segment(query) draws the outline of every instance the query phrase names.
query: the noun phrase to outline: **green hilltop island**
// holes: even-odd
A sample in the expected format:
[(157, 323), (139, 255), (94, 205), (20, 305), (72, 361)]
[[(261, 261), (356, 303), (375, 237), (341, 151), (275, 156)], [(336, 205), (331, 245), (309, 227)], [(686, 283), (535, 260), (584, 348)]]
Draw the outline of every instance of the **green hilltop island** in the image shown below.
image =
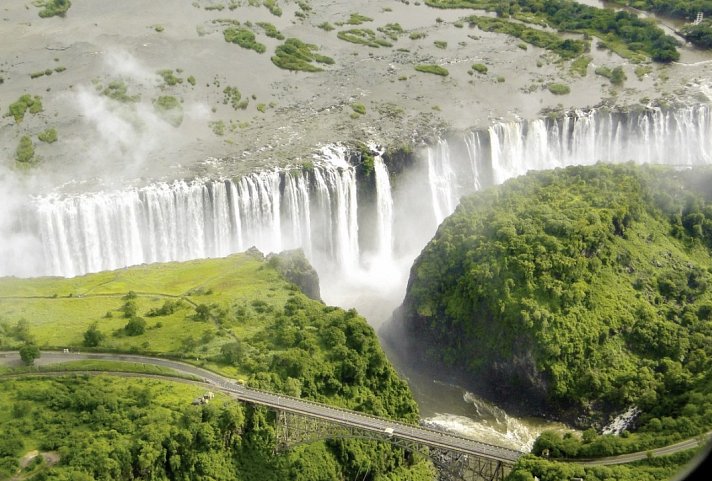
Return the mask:
[[(516, 411), (555, 417), (579, 428), (579, 433), (544, 431), (535, 442), (531, 455), (523, 457), (509, 479), (632, 479), (667, 479), (701, 451), (712, 427), (712, 190), (712, 168), (676, 170), (668, 167), (599, 164), (530, 173), (465, 198), (414, 263), (405, 299), (390, 333), (413, 339), (411, 349), (426, 351), (431, 361), (458, 371), (463, 381), (487, 391), (494, 400)], [(593, 459), (634, 452), (647, 452), (631, 465), (597, 466)], [(624, 430), (606, 434), (600, 430), (621, 413), (629, 418)], [(654, 449), (692, 439), (670, 456), (654, 456)]]

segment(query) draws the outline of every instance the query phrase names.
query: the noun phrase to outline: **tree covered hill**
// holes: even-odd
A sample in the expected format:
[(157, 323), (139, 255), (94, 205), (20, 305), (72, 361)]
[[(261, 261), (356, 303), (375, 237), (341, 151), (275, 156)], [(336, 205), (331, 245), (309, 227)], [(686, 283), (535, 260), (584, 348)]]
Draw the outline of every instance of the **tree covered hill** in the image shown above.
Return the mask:
[[(399, 378), (381, 349), (373, 330), (355, 310), (346, 311), (309, 298), (285, 278), (308, 279), (309, 267), (296, 256), (264, 258), (259, 252), (252, 251), (219, 259), (147, 265), (73, 278), (0, 279), (0, 350), (16, 349), (22, 346), (139, 353), (182, 358), (260, 388), (414, 423), (418, 420), (417, 406), (405, 381)], [(13, 478), (23, 455), (33, 450), (58, 452), (60, 461), (54, 466), (38, 463), (19, 475), (24, 479), (47, 480), (304, 480), (361, 479), (386, 480), (432, 480), (432, 464), (387, 443), (358, 440), (332, 440), (304, 445), (285, 455), (275, 456), (275, 414), (265, 409), (239, 405), (221, 398), (207, 407), (190, 405), (199, 391), (173, 383), (115, 378), (9, 379), (0, 369), (0, 479)]]
[(710, 266), (712, 242), (712, 172), (709, 168), (678, 171), (669, 168), (626, 165), (598, 165), (532, 173), (466, 198), (444, 223), (413, 265), (406, 297), (398, 315), (412, 336), (429, 344), (429, 355), (464, 372), (474, 384), (488, 383), (502, 400), (561, 415), (573, 413), (582, 426), (601, 426), (606, 414), (635, 406), (642, 410), (636, 426), (641, 430), (667, 437), (665, 442), (695, 435), (709, 428), (712, 417), (712, 296)]

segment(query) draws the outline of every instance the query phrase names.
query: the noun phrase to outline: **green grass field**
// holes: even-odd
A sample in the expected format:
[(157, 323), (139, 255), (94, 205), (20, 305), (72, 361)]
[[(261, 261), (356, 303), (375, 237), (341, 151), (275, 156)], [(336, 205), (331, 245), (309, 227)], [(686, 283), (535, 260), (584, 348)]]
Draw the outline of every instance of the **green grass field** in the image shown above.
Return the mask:
[(100, 360), (80, 360), (46, 365), (16, 367), (12, 368), (0, 366), (0, 374), (18, 374), (50, 372), (95, 371), (100, 372), (125, 372), (156, 375), (164, 375), (199, 380), (198, 378), (179, 373), (172, 369), (157, 365), (132, 362)]
[[(282, 308), (289, 296), (294, 294), (294, 288), (263, 260), (246, 254), (239, 254), (224, 258), (186, 262), (147, 265), (71, 278), (0, 279), (0, 349), (18, 348), (24, 340), (12, 335), (13, 328), (22, 319), (28, 323), (30, 336), (41, 349), (60, 348), (83, 348), (84, 333), (94, 322), (106, 339), (96, 349), (178, 355), (192, 353), (199, 357), (215, 355), (224, 343), (252, 336), (264, 326), (264, 316), (259, 312)], [(129, 336), (122, 331), (128, 321), (121, 309), (125, 302), (123, 298), (130, 290), (136, 294), (137, 314), (147, 322), (145, 334)], [(158, 309), (167, 301), (181, 301), (181, 307), (171, 314), (151, 317), (146, 316), (150, 309)], [(196, 307), (200, 305), (209, 306), (209, 319), (195, 320)]]

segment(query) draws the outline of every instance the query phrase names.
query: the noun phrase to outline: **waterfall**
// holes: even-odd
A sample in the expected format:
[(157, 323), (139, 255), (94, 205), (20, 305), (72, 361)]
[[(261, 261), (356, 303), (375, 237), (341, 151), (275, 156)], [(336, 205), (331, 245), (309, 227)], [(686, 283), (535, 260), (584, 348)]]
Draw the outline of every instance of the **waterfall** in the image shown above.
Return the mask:
[(383, 260), (391, 260), (393, 252), (393, 201), (388, 171), (381, 155), (374, 156), (374, 168), (376, 191), (376, 209), (378, 233), (377, 256)]
[(493, 183), (500, 183), (512, 177), (524, 174), (528, 171), (575, 165), (586, 165), (598, 162), (627, 162), (666, 164), (684, 166), (700, 165), (712, 163), (712, 125), (709, 107), (701, 105), (674, 110), (650, 109), (642, 112), (624, 113), (591, 110), (587, 112), (575, 111), (558, 120), (539, 119), (531, 121), (500, 123), (490, 126), (487, 133), (490, 153), (485, 152), (481, 142), (474, 145), (473, 136), (479, 136), (481, 132), (469, 132), (465, 141), (472, 145), (473, 175), (477, 179), (483, 162), (489, 159), (489, 165), (493, 173)]
[[(254, 245), (264, 252), (276, 252), (301, 246), (309, 256), (312, 251), (312, 209), (320, 210), (311, 205), (309, 174), (300, 170), (288, 172), (267, 171), (245, 176), (235, 181), (229, 179), (182, 181), (152, 184), (142, 188), (61, 197), (55, 196), (39, 197), (35, 199), (38, 235), (44, 250), (45, 268), (41, 274), (71, 276), (143, 263), (225, 256)], [(334, 250), (339, 256), (339, 265), (349, 266), (358, 262), (356, 210), (356, 185), (354, 169), (340, 169), (328, 165), (314, 169), (315, 178), (322, 179), (327, 201), (324, 214), (337, 229), (334, 239)]]
[(439, 225), (445, 217), (451, 214), (457, 203), (455, 175), (450, 160), (450, 152), (448, 142), (442, 139), (438, 139), (437, 145), (427, 147), (428, 177), (431, 191), (433, 212), (437, 224)]
[[(392, 192), (388, 171), (381, 155), (374, 156), (375, 208), (365, 208), (361, 213), (375, 231), (374, 262), (362, 258), (370, 251), (359, 246), (359, 212), (356, 170), (349, 164), (347, 148), (329, 145), (315, 155), (314, 168), (256, 172), (236, 179), (177, 180), (117, 191), (34, 197), (21, 219), (10, 219), (13, 231), (3, 236), (15, 235), (24, 241), (13, 243), (13, 256), (39, 260), (33, 274), (71, 276), (145, 263), (223, 256), (255, 246), (265, 253), (301, 247), (321, 274), (332, 273), (337, 283), (359, 275), (363, 285), (377, 263), (385, 259), (407, 268), (440, 222), (451, 213), (462, 195), (536, 169), (605, 162), (663, 163), (684, 166), (712, 163), (712, 123), (709, 106), (700, 105), (673, 110), (651, 109), (627, 114), (603, 111), (572, 112), (562, 118), (496, 123), (487, 128), (445, 138), (419, 151), (411, 175), (402, 174)], [(0, 266), (17, 266), (15, 259), (0, 259)], [(10, 270), (0, 275), (18, 274)]]

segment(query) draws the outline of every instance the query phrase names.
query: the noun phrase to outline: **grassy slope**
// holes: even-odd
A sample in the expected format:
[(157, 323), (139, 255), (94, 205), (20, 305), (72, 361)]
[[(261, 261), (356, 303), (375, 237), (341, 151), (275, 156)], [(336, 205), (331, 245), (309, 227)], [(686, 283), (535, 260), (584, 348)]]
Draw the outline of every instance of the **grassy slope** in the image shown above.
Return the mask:
[[(244, 306), (247, 310), (251, 301), (259, 299), (275, 308), (283, 306), (290, 293), (294, 292), (275, 270), (265, 268), (262, 260), (245, 255), (234, 255), (226, 258), (178, 263), (154, 264), (72, 278), (0, 279), (0, 320), (12, 324), (24, 318), (31, 324), (31, 332), (40, 347), (82, 347), (84, 331), (94, 322), (98, 322), (99, 330), (107, 335), (107, 341), (102, 344), (102, 349), (133, 350), (163, 354), (183, 354), (182, 340), (190, 336), (200, 338), (206, 332), (216, 332), (217, 327), (214, 323), (194, 322), (189, 318), (195, 314), (194, 305)], [(129, 291), (137, 292), (138, 314), (146, 319), (149, 329), (144, 335), (129, 337), (112, 337), (113, 332), (122, 328), (128, 322), (119, 309), (125, 303), (122, 299)], [(222, 344), (229, 341), (231, 336), (244, 338), (257, 332), (263, 325), (263, 317), (247, 316), (242, 322), (229, 326), (224, 335), (201, 345), (201, 356), (216, 354)], [(170, 315), (151, 318), (144, 315), (152, 308), (160, 308), (166, 300), (176, 300), (185, 299), (185, 307)], [(18, 343), (6, 338), (7, 345), (15, 347)], [(159, 328), (150, 328), (160, 321), (163, 326)], [(110, 311), (112, 318), (105, 317)]]
[[(230, 376), (241, 378), (256, 386), (376, 414), (414, 421), (418, 419), (417, 408), (404, 381), (399, 379), (380, 348), (374, 332), (356, 312), (326, 306), (307, 297), (278, 273), (270, 262), (256, 255), (238, 254), (226, 258), (142, 266), (74, 278), (0, 279), (0, 348), (18, 348), (28, 336), (42, 348), (69, 347), (85, 351), (83, 334), (94, 322), (106, 337), (94, 350), (113, 350), (183, 357)], [(235, 459), (238, 469), (248, 473), (245, 479), (321, 479), (317, 466), (324, 464), (332, 474), (352, 478), (366, 468), (377, 478), (388, 475), (392, 479), (428, 479), (430, 467), (422, 460), (409, 461), (401, 450), (387, 445), (358, 441), (319, 443), (299, 448), (299, 453), (314, 462), (303, 463), (290, 454), (290, 461), (276, 461), (270, 454), (275, 447), (270, 432), (258, 429), (249, 439), (240, 457)], [(122, 330), (127, 320), (120, 309), (129, 290), (136, 294), (137, 314), (147, 321), (146, 333), (128, 337)], [(134, 366), (118, 363), (100, 364), (82, 362), (60, 367), (73, 369), (141, 370)], [(160, 308), (166, 300), (182, 300), (182, 307), (172, 314), (154, 317), (145, 316), (149, 309)], [(220, 352), (224, 344), (238, 345), (239, 349), (229, 361)], [(206, 320), (196, 321), (197, 306), (208, 306), (210, 314)], [(18, 334), (17, 327), (24, 320), (29, 327), (29, 333)], [(71, 428), (73, 433), (89, 427), (85, 425)], [(41, 435), (27, 432), (29, 440)], [(0, 381), (1, 386), (17, 381)]]

